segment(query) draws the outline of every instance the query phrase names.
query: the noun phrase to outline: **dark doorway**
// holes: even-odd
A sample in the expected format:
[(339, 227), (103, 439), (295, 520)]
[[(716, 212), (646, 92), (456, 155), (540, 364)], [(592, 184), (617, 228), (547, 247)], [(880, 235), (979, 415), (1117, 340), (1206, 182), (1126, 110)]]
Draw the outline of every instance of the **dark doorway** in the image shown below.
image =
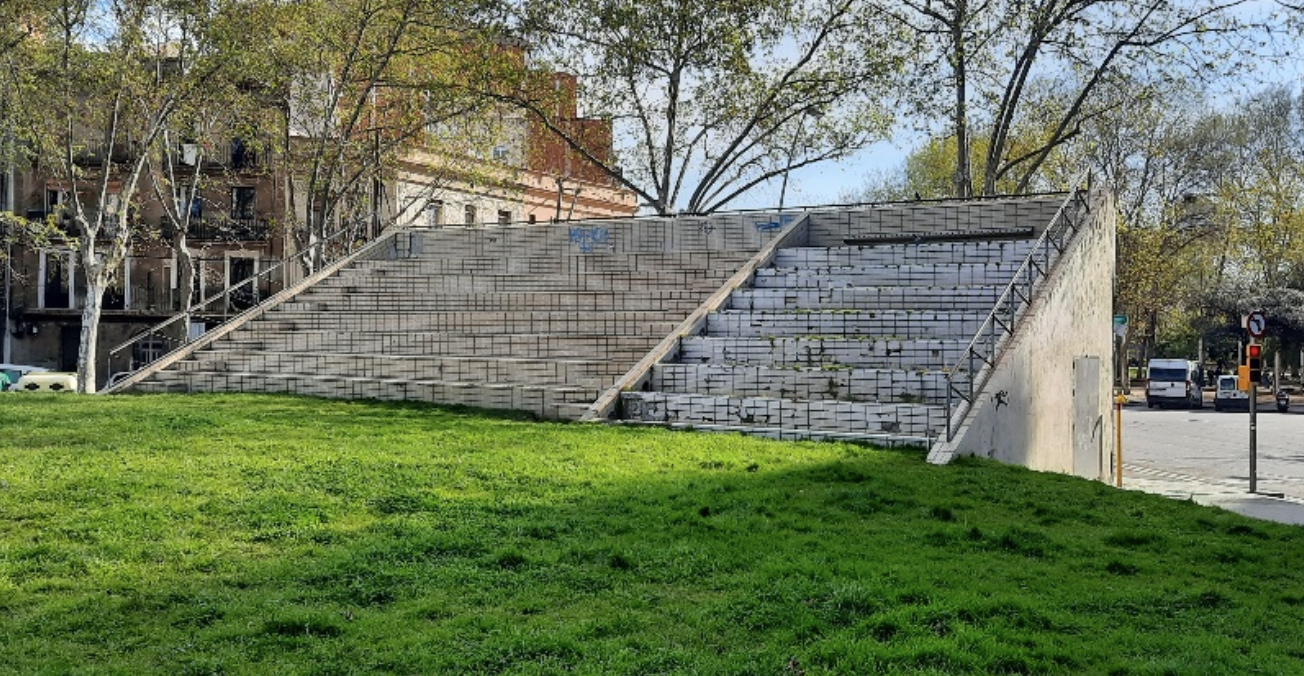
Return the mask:
[(68, 274), (64, 255), (56, 254), (49, 254), (46, 260), (46, 270), (44, 308), (67, 308), (69, 304)]
[(60, 350), (59, 367), (61, 371), (72, 372), (77, 371), (77, 361), (80, 343), (81, 327), (76, 325), (70, 326), (60, 326)]
[[(229, 258), (230, 270), (229, 284), (233, 287), (254, 276), (256, 259), (251, 258)], [(230, 294), (231, 307), (236, 310), (245, 310), (254, 305), (256, 301), (255, 294), (256, 282), (242, 286)]]

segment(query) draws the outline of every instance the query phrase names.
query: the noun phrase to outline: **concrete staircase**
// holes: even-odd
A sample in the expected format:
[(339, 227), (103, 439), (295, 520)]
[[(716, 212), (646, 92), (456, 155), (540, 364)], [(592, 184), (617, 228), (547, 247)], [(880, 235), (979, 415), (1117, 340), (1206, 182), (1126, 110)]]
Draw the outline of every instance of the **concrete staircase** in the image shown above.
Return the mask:
[[(951, 205), (947, 208), (915, 207), (811, 214), (805, 245), (778, 250), (770, 265), (757, 270), (751, 287), (732, 291), (725, 306), (709, 315), (699, 334), (683, 336), (673, 357), (653, 366), (639, 388), (620, 393), (619, 416), (627, 421), (720, 431), (733, 431), (787, 439), (856, 439), (891, 445), (931, 446), (947, 428), (947, 370), (953, 367), (1028, 254), (1038, 233), (1052, 220), (1064, 197)], [(957, 371), (952, 383), (965, 388), (970, 374)]]
[(239, 327), (194, 348), (182, 358), (134, 384), (135, 391), (190, 391), (287, 392), (331, 397), (415, 400), (528, 411), (549, 419), (577, 419), (607, 386), (627, 371), (771, 237), (785, 223), (770, 214), (681, 219), (647, 219), (554, 226), (462, 228), (398, 232), (384, 255), (357, 261), (287, 301), (250, 317)]
[(789, 439), (852, 439), (891, 445), (931, 446), (930, 462), (974, 454), (1041, 469), (1095, 476), (1112, 449), (1109, 422), (1114, 210), (1109, 193), (1084, 190), (1069, 195), (817, 210), (798, 215), (768, 213), (596, 222), (574, 225), (398, 230), (133, 375), (119, 388), (152, 391), (290, 392), (344, 398), (404, 399), (529, 411), (546, 418), (596, 420), (737, 432)]

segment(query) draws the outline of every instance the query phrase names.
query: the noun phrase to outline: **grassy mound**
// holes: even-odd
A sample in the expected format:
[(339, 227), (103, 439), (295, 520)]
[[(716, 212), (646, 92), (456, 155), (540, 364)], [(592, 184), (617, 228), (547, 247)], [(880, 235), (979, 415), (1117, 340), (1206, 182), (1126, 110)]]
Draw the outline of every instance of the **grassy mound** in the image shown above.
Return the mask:
[(245, 674), (1183, 674), (1304, 673), (1304, 529), (1255, 521), (1219, 510), (984, 462), (928, 467), (919, 453), (882, 451), (849, 444), (773, 442), (733, 436), (537, 423), (506, 416), (412, 405), (251, 396), (94, 397), (2, 395), (0, 413), (0, 674)]

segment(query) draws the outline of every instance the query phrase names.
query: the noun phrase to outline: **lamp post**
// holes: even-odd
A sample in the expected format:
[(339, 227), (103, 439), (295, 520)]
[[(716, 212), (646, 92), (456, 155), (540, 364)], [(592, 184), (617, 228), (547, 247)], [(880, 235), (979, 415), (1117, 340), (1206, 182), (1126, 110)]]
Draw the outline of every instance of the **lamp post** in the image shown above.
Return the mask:
[(781, 191), (778, 209), (783, 210), (785, 204), (786, 192), (789, 180), (789, 176), (796, 148), (804, 130), (804, 123), (807, 117), (818, 119), (823, 116), (823, 111), (817, 106), (811, 105), (804, 108), (799, 119), (798, 126), (789, 149), (781, 187)]

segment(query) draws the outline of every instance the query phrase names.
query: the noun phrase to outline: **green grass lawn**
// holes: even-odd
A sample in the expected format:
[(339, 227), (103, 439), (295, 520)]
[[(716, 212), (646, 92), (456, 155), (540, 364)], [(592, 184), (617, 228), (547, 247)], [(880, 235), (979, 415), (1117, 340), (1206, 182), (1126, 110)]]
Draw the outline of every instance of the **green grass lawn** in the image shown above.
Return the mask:
[(0, 399), (0, 674), (733, 674), (1304, 674), (1304, 530), (1071, 478), (980, 462), (930, 467), (919, 452), (892, 452), (836, 443), (783, 443), (731, 436), (530, 422), (505, 416), (421, 406), (256, 396), (151, 396), (101, 397), (2, 395)]

